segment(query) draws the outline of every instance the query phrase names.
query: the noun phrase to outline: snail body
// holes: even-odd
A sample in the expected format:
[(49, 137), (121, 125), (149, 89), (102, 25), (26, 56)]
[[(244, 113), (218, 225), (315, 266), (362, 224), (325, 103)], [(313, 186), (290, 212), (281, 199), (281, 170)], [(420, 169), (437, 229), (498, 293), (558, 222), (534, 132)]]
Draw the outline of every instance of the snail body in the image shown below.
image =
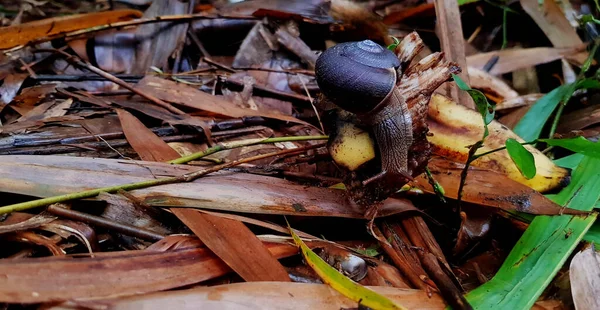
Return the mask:
[(370, 128), (378, 145), (381, 162), (381, 172), (378, 176), (383, 176), (392, 181), (411, 179), (408, 169), (408, 152), (413, 140), (413, 127), (411, 115), (406, 102), (397, 86), (401, 62), (394, 53), (372, 41), (367, 40), (358, 42), (341, 43), (323, 52), (317, 60), (315, 70), (317, 82), (324, 96), (341, 109), (356, 114), (359, 120)]

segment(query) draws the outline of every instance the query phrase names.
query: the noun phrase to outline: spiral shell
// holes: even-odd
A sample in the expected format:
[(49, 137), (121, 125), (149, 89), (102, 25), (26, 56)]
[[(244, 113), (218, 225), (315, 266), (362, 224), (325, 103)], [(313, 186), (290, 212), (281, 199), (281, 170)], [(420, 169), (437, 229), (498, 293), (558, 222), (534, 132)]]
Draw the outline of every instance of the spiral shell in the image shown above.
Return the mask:
[(396, 68), (400, 67), (400, 62), (394, 53), (370, 40), (338, 44), (322, 53), (317, 60), (315, 70), (317, 82), (323, 94), (330, 100), (341, 108), (350, 112), (361, 114), (367, 113), (376, 107), (394, 88), (396, 81)]

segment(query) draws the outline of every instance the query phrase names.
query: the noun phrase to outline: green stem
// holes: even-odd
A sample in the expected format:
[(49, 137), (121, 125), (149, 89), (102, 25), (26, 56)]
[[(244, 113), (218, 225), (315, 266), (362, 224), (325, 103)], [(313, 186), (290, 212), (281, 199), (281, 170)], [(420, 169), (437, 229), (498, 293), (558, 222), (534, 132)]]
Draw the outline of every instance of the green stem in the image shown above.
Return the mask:
[(582, 68), (575, 82), (571, 86), (564, 98), (562, 98), (553, 121), (548, 138), (552, 139), (555, 135), (559, 120), (562, 115), (564, 109), (566, 105), (577, 89), (578, 83), (580, 81), (585, 77), (585, 73), (588, 71), (591, 66), (592, 62), (600, 44), (600, 40), (596, 40), (585, 62), (582, 66)]
[[(222, 168), (234, 165), (245, 160), (250, 160), (253, 158), (248, 158), (241, 160), (221, 165), (216, 167), (198, 171), (176, 177), (170, 177), (138, 182), (98, 188), (74, 193), (55, 196), (0, 207), (0, 214), (5, 214), (49, 205), (55, 203), (63, 202), (77, 199), (81, 199), (94, 197), (103, 192), (112, 193), (122, 190), (128, 191), (160, 185), (189, 181), (202, 175), (216, 171)], [(174, 160), (174, 161), (183, 163), (204, 157), (222, 150), (251, 145), (269, 143), (295, 141), (318, 140), (324, 140), (328, 138), (327, 136), (295, 136), (291, 137), (282, 137), (263, 139), (252, 139), (220, 144), (207, 150)], [(286, 150), (292, 152), (297, 150)], [(268, 156), (272, 154), (266, 154), (263, 156)]]
[(168, 162), (172, 164), (183, 164), (215, 153), (223, 150), (227, 150), (240, 147), (262, 144), (284, 142), (300, 141), (317, 140), (327, 140), (328, 136), (321, 135), (323, 136), (301, 136), (283, 137), (279, 137), (260, 139), (251, 139), (218, 144), (206, 150), (185, 156), (179, 158)]
[(103, 192), (109, 193), (113, 193), (119, 190), (132, 190), (154, 186), (178, 182), (180, 179), (177, 177), (171, 177), (167, 178), (164, 178), (152, 180), (133, 183), (111, 186), (89, 190), (68, 194), (61, 195), (14, 204), (2, 207), (0, 207), (0, 214), (5, 214), (18, 211), (21, 211), (38, 207), (46, 206), (52, 204), (71, 200), (89, 198), (94, 197)]
[[(489, 154), (506, 149), (506, 146), (503, 146), (498, 148), (479, 154), (473, 156), (472, 161)], [(538, 142), (539, 141), (536, 140), (532, 141), (519, 143), (522, 145), (529, 145), (534, 144)]]

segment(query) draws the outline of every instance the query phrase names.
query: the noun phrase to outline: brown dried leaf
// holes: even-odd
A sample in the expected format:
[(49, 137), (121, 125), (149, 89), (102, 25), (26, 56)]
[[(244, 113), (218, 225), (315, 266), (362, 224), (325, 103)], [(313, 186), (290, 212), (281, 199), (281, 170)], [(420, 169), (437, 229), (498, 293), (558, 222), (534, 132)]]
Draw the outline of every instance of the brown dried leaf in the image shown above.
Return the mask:
[[(540, 8), (540, 2), (536, 0), (520, 0), (521, 5), (527, 14), (529, 14), (536, 23), (542, 30), (555, 47), (560, 48), (581, 48), (583, 43), (576, 31), (566, 18), (558, 4), (552, 1), (543, 1), (543, 6)], [(583, 64), (587, 58), (588, 54), (585, 50), (581, 52), (564, 56), (569, 60), (579, 66)]]
[[(509, 211), (516, 211), (541, 215), (574, 214), (587, 214), (587, 212), (564, 208), (550, 200), (538, 192), (497, 172), (470, 166), (463, 192), (462, 200), (481, 205), (499, 208)], [(444, 188), (446, 197), (456, 199), (460, 180), (460, 176), (465, 164), (453, 162), (442, 158), (433, 158), (428, 165), (435, 179)], [(416, 185), (423, 190), (430, 193), (434, 192), (426, 177), (422, 175), (415, 179)]]
[[(202, 242), (216, 254), (242, 277), (247, 281), (290, 281), (286, 271), (280, 263), (272, 257), (265, 247), (251, 231), (240, 221), (222, 218), (213, 215), (200, 213), (194, 210), (179, 208), (172, 208), (171, 211), (199, 237)], [(117, 110), (126, 138), (142, 159), (162, 162), (178, 158), (179, 154), (146, 127), (137, 119), (137, 118), (121, 109)]]
[(567, 133), (574, 130), (580, 130), (591, 126), (600, 123), (600, 105), (595, 105), (584, 108), (576, 110), (561, 117), (557, 130), (557, 132), (562, 133)]
[(574, 47), (556, 48), (541, 47), (524, 49), (522, 48), (515, 48), (489, 52), (485, 53), (480, 53), (467, 57), (467, 63), (469, 67), (477, 68), (482, 70), (492, 57), (499, 56), (498, 62), (492, 68), (489, 73), (493, 75), (499, 75), (515, 71), (519, 69), (527, 68), (557, 60), (582, 50), (583, 45)]
[[(166, 292), (120, 299), (85, 303), (86, 306), (107, 306), (111, 309), (133, 309), (142, 308), (150, 310), (158, 309), (191, 307), (197, 309), (203, 309), (207, 308), (222, 309), (232, 306), (238, 308), (275, 309), (295, 309), (334, 310), (356, 308), (357, 304), (339, 293), (327, 285), (321, 284), (263, 282), (255, 282), (251, 283), (241, 283), (199, 288), (174, 292)], [(428, 296), (425, 291), (384, 287), (368, 287), (371, 289), (410, 309), (443, 309), (445, 305), (442, 299), (437, 295)]]
[[(194, 284), (226, 274), (231, 270), (208, 249), (196, 248), (189, 248), (164, 252), (150, 251), (132, 251), (97, 253), (90, 257), (73, 259), (73, 257), (53, 258), (33, 258), (25, 260), (0, 261), (0, 269), (0, 302), (19, 303), (31, 303), (122, 296), (153, 292)], [(276, 257), (281, 258), (297, 254), (297, 248), (291, 245), (269, 244), (268, 248)]]
[[(470, 81), (470, 86), (481, 91), (487, 95), (493, 98), (495, 102), (501, 102), (505, 100), (514, 99), (520, 95), (506, 83), (503, 80), (477, 68), (469, 67), (468, 69)], [(500, 110), (507, 107), (496, 105), (496, 110)]]
[[(31, 231), (19, 231), (13, 233), (2, 235), (2, 239), (5, 241), (9, 241), (26, 243), (40, 246), (44, 247), (49, 250), (52, 255), (57, 256), (64, 256), (65, 253), (61, 247), (56, 244), (56, 241), (48, 237), (35, 233)], [(7, 280), (11, 278), (8, 276), (5, 279)]]
[[(308, 187), (277, 178), (249, 174), (233, 173), (217, 173), (191, 182), (157, 186), (130, 192), (148, 204), (156, 206), (198, 207), (207, 209), (266, 214), (282, 214), (302, 216), (331, 216), (355, 218), (364, 218), (364, 208), (350, 202), (342, 190)], [(163, 177), (180, 175), (199, 169), (183, 165), (172, 165), (164, 163), (61, 156), (18, 156), (6, 155), (0, 162), (0, 191), (42, 197), (76, 192), (86, 189), (117, 185)], [(379, 217), (415, 209), (410, 201), (403, 199), (387, 199), (379, 210)]]
[(10, 214), (4, 221), (0, 222), (0, 234), (8, 233), (17, 231), (28, 230), (50, 222), (56, 219), (56, 217), (46, 213), (41, 213), (34, 216), (26, 213), (15, 212)]
[(152, 76), (147, 76), (136, 85), (136, 88), (144, 92), (155, 96), (162, 100), (168, 101), (188, 107), (230, 117), (236, 118), (250, 116), (259, 116), (308, 125), (309, 124), (294, 117), (277, 113), (263, 111), (263, 112), (245, 108), (239, 107), (234, 104), (219, 97), (211, 95), (184, 84), (178, 83)]
[(25, 44), (31, 41), (39, 38), (46, 37), (68, 32), (121, 21), (125, 21), (141, 17), (141, 12), (134, 10), (113, 10), (109, 11), (64, 16), (44, 19), (8, 27), (4, 27), (0, 33), (0, 49), (7, 49)]
[(13, 73), (4, 77), (2, 81), (2, 85), (0, 87), (0, 112), (4, 106), (8, 104), (14, 99), (22, 85), (25, 80), (29, 75), (28, 73)]
[[(136, 32), (135, 39), (132, 43), (131, 48), (135, 49), (135, 57), (134, 62), (130, 64), (127, 73), (134, 74), (145, 74), (150, 66), (154, 66), (161, 68), (165, 66), (169, 58), (176, 49), (180, 48), (185, 39), (188, 23), (152, 23), (139, 26)], [(152, 18), (164, 15), (179, 15), (188, 13), (189, 2), (176, 0), (164, 0), (162, 1), (153, 1), (149, 8), (144, 13), (144, 18)]]

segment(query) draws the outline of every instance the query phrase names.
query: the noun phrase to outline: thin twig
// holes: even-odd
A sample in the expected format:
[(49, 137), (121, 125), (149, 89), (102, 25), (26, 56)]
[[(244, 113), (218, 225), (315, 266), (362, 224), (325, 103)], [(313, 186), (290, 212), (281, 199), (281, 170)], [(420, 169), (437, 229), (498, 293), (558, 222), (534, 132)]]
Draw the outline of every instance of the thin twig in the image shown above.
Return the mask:
[(117, 222), (101, 217), (89, 214), (60, 207), (56, 205), (51, 205), (46, 209), (49, 212), (60, 217), (83, 222), (108, 229), (131, 236), (137, 237), (144, 240), (154, 241), (158, 241), (164, 238), (165, 236), (161, 234), (135, 226)]
[(250, 139), (238, 141), (229, 142), (225, 143), (220, 143), (214, 146), (203, 151), (199, 152), (186, 156), (181, 157), (177, 159), (169, 161), (169, 163), (174, 164), (182, 164), (207, 156), (223, 150), (227, 150), (235, 148), (261, 144), (283, 142), (303, 141), (316, 140), (324, 140), (328, 139), (328, 136), (296, 136), (292, 137), (284, 137)]
[(60, 50), (54, 49), (53, 51), (62, 55), (65, 56), (67, 61), (77, 66), (85, 68), (90, 71), (124, 88), (129, 90), (161, 107), (165, 108), (171, 112), (181, 115), (186, 113), (178, 109), (156, 97), (152, 95), (143, 92), (133, 87), (127, 83), (111, 74), (108, 73), (90, 64), (91, 63), (84, 62), (77, 57)]
[(321, 133), (324, 133), (325, 131), (323, 124), (321, 120), (320, 115), (314, 104), (314, 102), (311, 96), (303, 79), (300, 75), (297, 75), (297, 76), (301, 83), (306, 93), (312, 107), (314, 111), (318, 121), (321, 129)]

